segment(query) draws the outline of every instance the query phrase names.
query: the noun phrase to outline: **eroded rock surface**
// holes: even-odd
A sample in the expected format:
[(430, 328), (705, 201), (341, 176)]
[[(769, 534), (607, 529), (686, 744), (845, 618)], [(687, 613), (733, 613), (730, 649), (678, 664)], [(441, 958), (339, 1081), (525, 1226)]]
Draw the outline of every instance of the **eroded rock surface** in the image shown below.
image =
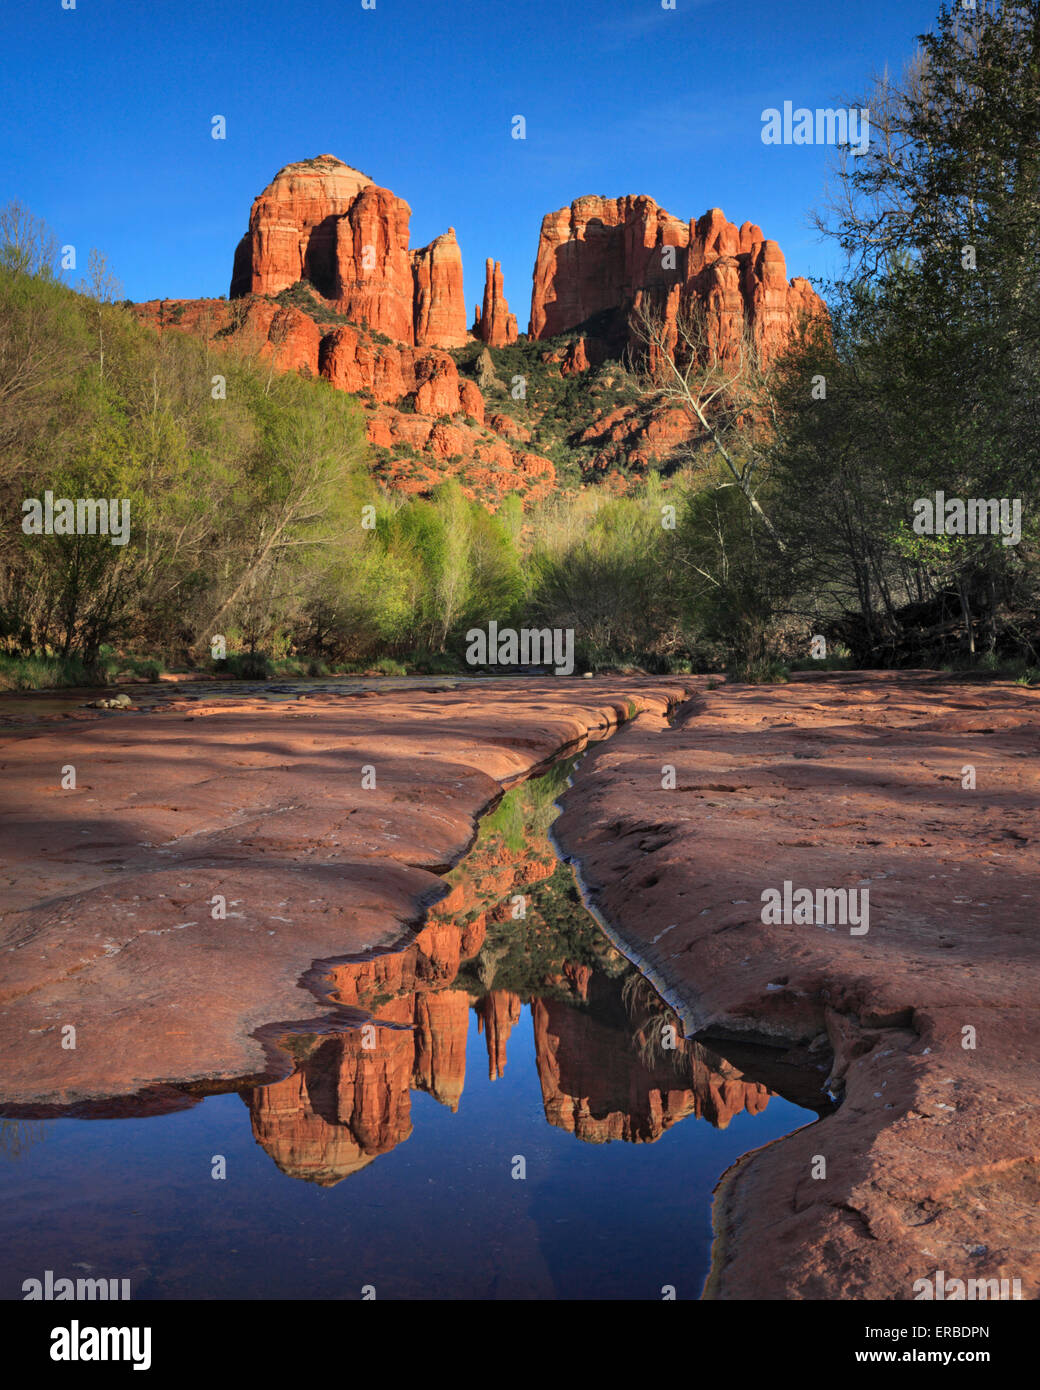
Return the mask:
[(800, 319), (826, 314), (823, 304), (805, 278), (787, 279), (785, 258), (777, 242), (766, 240), (760, 227), (747, 221), (739, 229), (716, 207), (687, 223), (673, 216), (644, 194), (613, 199), (587, 196), (543, 217), (534, 275), (530, 331), (535, 338), (551, 338), (595, 321), (595, 332), (613, 354), (639, 343), (632, 336), (628, 315), (640, 305), (661, 315), (673, 336), (677, 315), (703, 311), (709, 343), (724, 358), (738, 353), (745, 330), (766, 362), (786, 344)]
[[(944, 1270), (947, 1278), (1020, 1280), (1022, 1298), (1036, 1298), (1040, 1265), (1036, 1237), (1040, 1080), (1037, 1064), (1040, 840), (1037, 809), (1040, 693), (1008, 684), (959, 684), (930, 674), (871, 675), (807, 679), (786, 686), (705, 688), (683, 712), (677, 728), (648, 716), (587, 758), (556, 829), (565, 849), (578, 856), (593, 897), (638, 961), (684, 1010), (688, 1027), (718, 1038), (752, 1036), (830, 1059), (828, 1083), (844, 1102), (826, 1119), (743, 1159), (721, 1183), (715, 1206), (716, 1250), (707, 1296), (722, 1298), (915, 1298), (914, 1283)], [(763, 925), (761, 894), (787, 880), (798, 886), (869, 890), (869, 932), (855, 937), (842, 925)], [(827, 1177), (812, 1176), (822, 1155)], [(962, 785), (973, 767), (976, 789)]]
[[(358, 698), (321, 693), (276, 704), (261, 699), (200, 703), (181, 700), (156, 712), (83, 714), (74, 722), (0, 737), (5, 799), (2, 815), (4, 915), (0, 922), (0, 1047), (6, 1062), (0, 1100), (6, 1106), (72, 1103), (136, 1092), (159, 1083), (250, 1076), (265, 1069), (265, 1046), (252, 1034), (264, 1025), (312, 1017), (317, 1003), (304, 978), (315, 961), (389, 947), (446, 889), (441, 875), (470, 846), (476, 818), (500, 790), (565, 748), (628, 717), (628, 701), (662, 716), (687, 686), (683, 681), (606, 677), (595, 681), (495, 680), (442, 693), (388, 692)], [(430, 1055), (427, 1081), (437, 1090), (440, 1062)], [(75, 789), (62, 788), (63, 768), (75, 768)], [(62, 1046), (68, 1024), (75, 1029), (75, 1047)]]

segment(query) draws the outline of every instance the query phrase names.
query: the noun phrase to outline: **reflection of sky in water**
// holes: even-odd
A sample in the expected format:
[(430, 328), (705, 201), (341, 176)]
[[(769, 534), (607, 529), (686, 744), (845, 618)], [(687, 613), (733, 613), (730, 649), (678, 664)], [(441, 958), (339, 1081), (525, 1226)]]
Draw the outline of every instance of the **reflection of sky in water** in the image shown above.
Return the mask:
[[(286, 1039), (301, 1068), (295, 1076), (255, 1091), (211, 1097), (183, 1111), (139, 1119), (30, 1121), (20, 1154), (8, 1121), (0, 1170), (0, 1297), (17, 1298), (27, 1277), (129, 1278), (134, 1298), (358, 1298), (367, 1284), (382, 1298), (660, 1298), (662, 1286), (673, 1285), (679, 1298), (697, 1298), (708, 1270), (712, 1188), (737, 1157), (815, 1118), (691, 1043), (641, 1061), (637, 1044), (675, 1018), (595, 925), (546, 836), (570, 761), (509, 793), (485, 819), (473, 849), (448, 877), (450, 891), (409, 948), (331, 968), (329, 1000), (385, 1019), (370, 1051), (358, 1030)], [(583, 1142), (570, 1129), (588, 1138), (659, 1135), (655, 1143)], [(528, 906), (522, 922), (510, 918), (510, 893), (521, 886)], [(217, 1154), (226, 1159), (226, 1179), (210, 1175)], [(466, 999), (479, 994), (484, 1033)], [(730, 1121), (720, 1131), (692, 1111)], [(526, 1160), (526, 1178), (512, 1177), (516, 1157)], [(327, 1187), (288, 1173), (336, 1181)], [(504, 1075), (487, 1078), (505, 1054)]]
[[(741, 1154), (813, 1119), (812, 1114), (773, 1095), (762, 1115), (737, 1114), (723, 1132), (690, 1115), (650, 1144), (588, 1144), (546, 1123), (536, 1066), (531, 1012), (527, 1005), (510, 1038), (505, 1076), (490, 1083), (486, 1047), (470, 1011), (465, 1088), (455, 1115), (425, 1093), (411, 1092), (412, 1136), (330, 1189), (285, 1176), (254, 1140), (247, 1109), (238, 1095), (212, 1097), (184, 1112), (146, 1119), (33, 1121), (35, 1137), (21, 1153), (0, 1160), (0, 1297), (21, 1298), (21, 1280), (53, 1270), (57, 1276), (129, 1277), (137, 1298), (359, 1298), (363, 1284), (374, 1284), (379, 1298), (661, 1298), (661, 1285), (674, 1284), (678, 1298), (698, 1297), (710, 1258), (710, 1194), (720, 1174)], [(209, 1176), (215, 1153), (227, 1158), (226, 1181)], [(526, 1158), (526, 1180), (511, 1178), (513, 1155)]]

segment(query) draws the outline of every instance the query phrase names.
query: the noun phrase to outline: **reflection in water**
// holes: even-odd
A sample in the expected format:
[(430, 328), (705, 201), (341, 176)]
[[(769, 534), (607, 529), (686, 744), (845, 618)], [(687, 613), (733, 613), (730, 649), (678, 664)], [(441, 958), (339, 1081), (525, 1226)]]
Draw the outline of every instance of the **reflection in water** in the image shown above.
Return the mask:
[(583, 906), (571, 870), (558, 860), (547, 834), (569, 767), (561, 765), (543, 777), (512, 790), (485, 820), (471, 853), (449, 876), (450, 892), (428, 915), (427, 924), (407, 950), (332, 967), (330, 1000), (369, 1011), (376, 1026), (328, 1036), (296, 1034), (283, 1041), (296, 1059), (297, 1070), (284, 1080), (242, 1092), (257, 1140), (284, 1173), (329, 1187), (406, 1141), (411, 1133), (411, 1091), (422, 1091), (456, 1112), (465, 1086), (466, 1044), (471, 1009), (486, 1043), (490, 1080), (504, 1077), (509, 1036), (528, 1004), (533, 1018), (536, 1065), (547, 1122), (587, 1142), (653, 1143), (672, 1125), (690, 1115), (723, 1129), (737, 1113), (760, 1114), (772, 1092), (699, 1044), (682, 1038), (679, 1021), (638, 970), (610, 944)]
[[(725, 1057), (684, 1038), (670, 1009), (585, 912), (571, 871), (557, 860), (548, 833), (569, 768), (562, 766), (504, 796), (407, 949), (327, 966), (315, 990), (328, 1004), (311, 1022), (266, 1026), (258, 1035), (280, 1049), (267, 1085), (258, 1077), (153, 1087), (147, 1094), (46, 1111), (5, 1124), (2, 1143), (21, 1161), (0, 1164), (0, 1298), (19, 1298), (25, 1278), (86, 1273), (131, 1279), (132, 1298), (355, 1299), (374, 1286), (380, 1299), (659, 1298), (664, 1285), (697, 1299), (709, 1265), (711, 1195), (720, 1175), (742, 1154), (813, 1119), (824, 1071), (801, 1074), (746, 1049), (740, 1066), (730, 1043), (719, 1043)], [(514, 1180), (517, 1155), (525, 1159), (524, 1181)]]

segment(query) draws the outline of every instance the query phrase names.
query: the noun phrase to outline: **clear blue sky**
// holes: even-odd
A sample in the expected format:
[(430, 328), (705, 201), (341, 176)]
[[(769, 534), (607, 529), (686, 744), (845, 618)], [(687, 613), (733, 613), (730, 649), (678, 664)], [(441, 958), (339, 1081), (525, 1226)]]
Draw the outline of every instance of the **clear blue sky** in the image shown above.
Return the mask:
[[(379, 0), (372, 12), (359, 0), (79, 0), (70, 12), (57, 0), (6, 0), (0, 11), (0, 202), (17, 196), (77, 249), (81, 269), (92, 244), (104, 250), (130, 299), (210, 296), (228, 292), (234, 247), (246, 228), (251, 201), (285, 163), (329, 152), (360, 168), (411, 204), (413, 248), (453, 225), (461, 242), (468, 305), (482, 294), (484, 258), (502, 260), (507, 298), (525, 330), (540, 217), (584, 194), (646, 193), (684, 220), (719, 205), (733, 222), (754, 221), (786, 251), (789, 274), (825, 274), (837, 267), (836, 254), (807, 227), (807, 212), (820, 198), (830, 153), (824, 147), (763, 146), (761, 112), (767, 106), (831, 106), (854, 97), (886, 62), (896, 71), (934, 20), (939, 0), (778, 0), (753, 6), (729, 0), (678, 0), (675, 12), (655, 0)], [(512, 140), (509, 122), (518, 113), (527, 119), (527, 140)], [(227, 117), (227, 140), (211, 139), (211, 116)]]

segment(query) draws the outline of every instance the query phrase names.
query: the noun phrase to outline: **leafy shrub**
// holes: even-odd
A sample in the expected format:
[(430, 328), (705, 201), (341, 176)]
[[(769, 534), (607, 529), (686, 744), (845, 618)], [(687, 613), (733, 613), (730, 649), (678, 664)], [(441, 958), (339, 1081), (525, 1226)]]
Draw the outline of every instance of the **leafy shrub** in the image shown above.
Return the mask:
[(248, 680), (267, 680), (275, 674), (274, 668), (267, 654), (256, 651), (233, 653), (214, 663), (214, 669), (219, 673), (229, 675), (237, 679)]

